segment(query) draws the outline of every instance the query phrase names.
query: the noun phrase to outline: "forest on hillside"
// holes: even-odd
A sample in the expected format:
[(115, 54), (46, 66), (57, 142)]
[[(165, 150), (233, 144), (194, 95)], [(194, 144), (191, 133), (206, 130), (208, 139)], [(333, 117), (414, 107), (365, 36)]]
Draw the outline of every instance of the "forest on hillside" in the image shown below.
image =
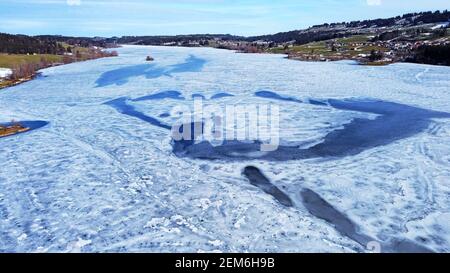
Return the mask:
[(443, 65), (450, 66), (450, 45), (439, 45), (437, 46), (422, 46), (418, 48), (415, 52), (414, 56), (412, 58), (405, 60), (408, 62), (428, 64), (439, 65)]
[[(80, 47), (87, 48), (96, 46), (97, 47), (105, 48), (110, 46), (105, 38), (74, 37), (50, 35), (35, 36), (19, 35), (0, 33), (0, 53), (15, 54), (45, 54), (62, 55), (65, 53), (72, 53), (72, 47)], [(62, 46), (64, 42), (67, 46), (66, 47)]]
[(15, 35), (0, 33), (0, 53), (15, 54), (62, 54), (65, 52), (65, 48), (59, 43), (55, 41), (46, 39), (39, 39), (32, 37), (24, 35)]
[(396, 26), (413, 26), (421, 24), (440, 23), (450, 21), (450, 12), (446, 10), (443, 11), (412, 13), (390, 18), (382, 19), (364, 20), (360, 21), (346, 22), (317, 25), (305, 30), (297, 30), (279, 33), (271, 35), (256, 36), (247, 38), (246, 40), (251, 42), (261, 40), (272, 41), (278, 43), (284, 43), (293, 41), (297, 44), (305, 44), (316, 41), (321, 41), (346, 36), (351, 33), (354, 34), (354, 29), (391, 27)]

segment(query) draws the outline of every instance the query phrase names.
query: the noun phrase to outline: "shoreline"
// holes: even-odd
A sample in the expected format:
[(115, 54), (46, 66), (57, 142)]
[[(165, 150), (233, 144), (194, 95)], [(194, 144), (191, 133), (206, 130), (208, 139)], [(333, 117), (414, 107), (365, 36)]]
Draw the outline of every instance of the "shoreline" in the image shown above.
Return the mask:
[[(100, 59), (104, 58), (117, 57), (117, 54), (116, 56), (112, 54), (113, 55), (107, 55), (96, 58), (90, 58), (83, 60), (76, 61), (65, 63), (54, 63), (44, 67), (40, 68), (29, 76), (21, 78), (16, 80), (10, 79), (3, 79), (0, 83), (0, 91), (4, 89), (16, 86), (33, 80), (40, 76), (42, 74), (41, 70), (53, 67), (57, 67), (71, 64), (76, 63), (80, 63), (88, 61)], [(102, 50), (106, 50), (108, 48), (106, 48)]]
[(365, 66), (375, 66), (373, 67), (381, 66), (385, 66), (398, 63), (407, 63), (427, 65), (440, 66), (447, 66), (445, 65), (434, 64), (420, 63), (407, 62), (395, 61), (386, 61), (362, 62), (361, 60), (349, 58), (320, 60), (318, 59), (304, 59), (293, 56), (292, 58), (289, 54), (285, 53), (277, 53), (264, 51), (258, 52), (247, 52), (230, 48), (217, 47), (209, 46), (195, 46), (169, 45), (171, 46), (163, 45), (150, 45), (128, 44), (120, 44), (123, 46), (137, 46), (160, 47), (166, 47), (168, 48), (172, 47), (177, 48), (208, 48), (222, 50), (232, 51), (237, 54), (253, 54), (257, 55), (260, 54), (281, 55), (285, 56), (284, 59), (302, 62), (321, 63), (331, 62), (346, 61), (352, 61), (357, 62), (358, 65)]
[[(359, 60), (355, 59), (348, 58), (336, 59), (316, 60), (311, 60), (298, 58), (294, 57), (286, 56), (285, 59), (296, 61), (304, 62), (319, 63), (329, 63), (343, 61), (351, 61), (355, 62), (359, 65), (364, 66), (386, 66), (392, 64), (401, 63), (405, 63), (403, 62), (395, 62), (391, 61), (389, 62), (385, 61), (375, 62), (363, 62)], [(275, 53), (266, 53), (269, 54), (277, 54)]]
[(19, 123), (16, 123), (16, 124), (8, 126), (4, 126), (0, 125), (0, 138), (16, 135), (22, 133), (27, 132), (31, 130), (31, 128), (27, 127), (24, 126)]
[[(302, 62), (318, 63), (322, 63), (344, 61), (352, 61), (357, 62), (358, 65), (365, 66), (385, 66), (398, 63), (407, 63), (409, 62), (391, 61), (385, 61), (363, 62), (358, 59), (347, 58), (333, 59), (326, 59), (321, 60), (320, 58), (310, 59), (306, 59), (296, 56), (292, 56), (287, 53), (277, 53), (265, 51), (261, 52), (248, 52), (232, 49), (213, 47), (204, 47), (207, 48), (213, 48), (233, 51), (239, 54), (260, 54), (281, 55), (285, 55), (284, 59)], [(438, 66), (443, 66), (441, 65), (433, 64), (417, 63), (413, 64), (418, 64)], [(190, 47), (184, 46), (176, 46), (179, 47), (188, 48)], [(201, 46), (196, 48), (202, 48)], [(167, 46), (162, 46), (165, 47)]]
[[(41, 74), (41, 72), (36, 72), (38, 73), (35, 73), (31, 76), (17, 80), (4, 80), (0, 82), (0, 90), (16, 86), (29, 81), (33, 80)], [(44, 67), (43, 69), (45, 69)]]

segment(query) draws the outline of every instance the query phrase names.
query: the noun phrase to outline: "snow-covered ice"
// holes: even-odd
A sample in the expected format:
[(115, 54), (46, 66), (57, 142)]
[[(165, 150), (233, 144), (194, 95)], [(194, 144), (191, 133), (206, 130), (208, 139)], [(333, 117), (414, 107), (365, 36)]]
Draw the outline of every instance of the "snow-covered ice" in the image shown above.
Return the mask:
[[(311, 190), (343, 215), (341, 221), (348, 219), (358, 227), (357, 232), (384, 245), (403, 240), (440, 252), (450, 252), (450, 119), (444, 116), (450, 112), (450, 67), (409, 64), (396, 64), (383, 67), (359, 66), (352, 62), (308, 63), (289, 60), (280, 55), (242, 54), (216, 49), (125, 46), (119, 49), (120, 56), (45, 69), (35, 80), (0, 91), (0, 124), (12, 120), (39, 121), (34, 131), (0, 139), (0, 252), (169, 252), (365, 252), (365, 247), (317, 213), (312, 213), (302, 202), (302, 191)], [(392, 140), (369, 145), (348, 156), (314, 157), (288, 161), (259, 158), (211, 160), (180, 157), (174, 154), (169, 130), (163, 126), (172, 124), (171, 110), (178, 105), (192, 106), (193, 97), (206, 97), (205, 103), (232, 104), (271, 102), (281, 106), (281, 144), (295, 143), (305, 150), (323, 142), (327, 135), (349, 127), (355, 121), (376, 121), (380, 113), (356, 111), (329, 106), (329, 102), (353, 100), (387, 102), (445, 114), (429, 116), (418, 125), (407, 119), (405, 130), (412, 127), (411, 133), (392, 136), (388, 130), (385, 135)], [(250, 182), (242, 173), (246, 166), (255, 166), (267, 176), (271, 184), (289, 197), (294, 205), (288, 207)], [(254, 94), (266, 90), (292, 100), (269, 99)], [(110, 103), (119, 100), (131, 107), (128, 112)], [(150, 54), (155, 57), (155, 62), (147, 63), (144, 58)]]

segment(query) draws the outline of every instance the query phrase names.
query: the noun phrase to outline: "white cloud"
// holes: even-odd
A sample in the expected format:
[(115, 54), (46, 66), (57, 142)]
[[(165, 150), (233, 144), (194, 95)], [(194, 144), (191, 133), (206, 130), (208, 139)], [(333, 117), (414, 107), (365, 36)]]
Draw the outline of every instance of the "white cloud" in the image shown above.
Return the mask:
[(382, 0), (367, 0), (367, 5), (372, 6), (380, 6), (382, 4)]
[(67, 5), (72, 6), (80, 6), (81, 4), (81, 0), (67, 0)]

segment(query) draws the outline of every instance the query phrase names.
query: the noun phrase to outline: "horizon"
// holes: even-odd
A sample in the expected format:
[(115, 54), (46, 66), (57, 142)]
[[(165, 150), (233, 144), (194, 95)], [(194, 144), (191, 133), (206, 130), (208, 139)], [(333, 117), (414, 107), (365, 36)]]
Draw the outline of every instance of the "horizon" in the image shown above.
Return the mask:
[(33, 36), (40, 35), (58, 35), (76, 37), (111, 37), (134, 36), (165, 36), (207, 34), (226, 34), (249, 37), (303, 29), (319, 24), (346, 22), (362, 20), (394, 17), (405, 13), (444, 10), (448, 8), (447, 1), (433, 0), (425, 2), (417, 0), (406, 2), (399, 0), (347, 0), (343, 1), (325, 0), (316, 2), (285, 0), (274, 3), (270, 1), (240, 0), (227, 1), (223, 0), (178, 0), (167, 3), (161, 0), (151, 1), (135, 0), (124, 3), (124, 1), (82, 0), (8, 0), (0, 2), (0, 32)]

